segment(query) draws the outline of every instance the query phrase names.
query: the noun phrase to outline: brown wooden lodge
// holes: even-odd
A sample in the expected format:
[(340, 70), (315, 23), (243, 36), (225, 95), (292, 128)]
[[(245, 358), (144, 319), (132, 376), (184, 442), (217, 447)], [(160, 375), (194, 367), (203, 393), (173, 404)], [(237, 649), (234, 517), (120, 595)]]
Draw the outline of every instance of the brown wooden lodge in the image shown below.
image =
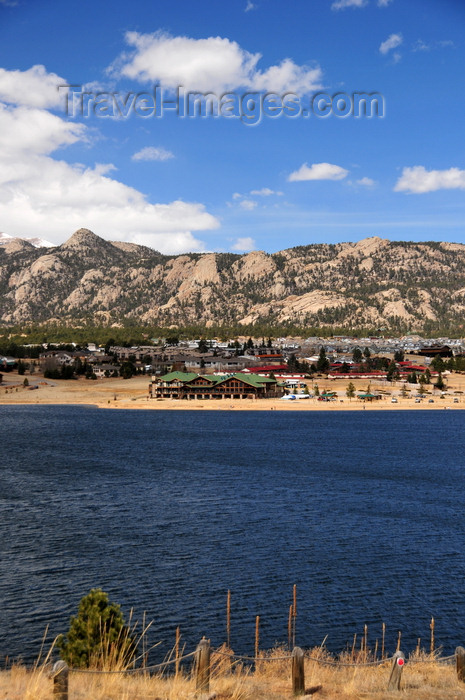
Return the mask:
[(151, 398), (184, 399), (188, 400), (197, 399), (243, 399), (278, 398), (284, 395), (284, 388), (275, 379), (252, 374), (237, 374), (219, 376), (215, 375), (199, 375), (195, 373), (190, 373), (175, 371), (160, 377), (154, 378), (149, 386), (149, 394)]

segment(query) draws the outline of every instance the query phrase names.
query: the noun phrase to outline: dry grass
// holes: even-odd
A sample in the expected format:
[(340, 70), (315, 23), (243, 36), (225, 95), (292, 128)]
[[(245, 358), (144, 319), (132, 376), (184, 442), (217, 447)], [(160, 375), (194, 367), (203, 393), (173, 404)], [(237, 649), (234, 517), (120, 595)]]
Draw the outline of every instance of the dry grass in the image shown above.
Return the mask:
[[(290, 660), (281, 658), (287, 654), (283, 648), (261, 653), (256, 669), (247, 668), (241, 663), (232, 663), (224, 656), (212, 653), (211, 695), (196, 696), (195, 680), (190, 672), (182, 672), (176, 678), (138, 674), (131, 675), (70, 673), (69, 700), (190, 700), (210, 697), (219, 700), (284, 700), (292, 697), (290, 674)], [(411, 656), (404, 668), (401, 692), (386, 692), (390, 669), (390, 661), (381, 666), (338, 667), (321, 665), (309, 659), (305, 661), (306, 688), (317, 691), (311, 697), (326, 699), (354, 700), (359, 699), (374, 700), (402, 698), (410, 700), (465, 700), (465, 684), (458, 683), (454, 665), (440, 664), (435, 656), (420, 652)], [(0, 673), (0, 698), (4, 700), (53, 700), (53, 687), (50, 675), (51, 666), (49, 657), (29, 671), (18, 665)], [(314, 659), (335, 661), (322, 647), (312, 650), (311, 654)], [(346, 655), (339, 660), (349, 661)]]
[[(327, 380), (323, 378), (315, 378), (321, 392), (326, 389), (340, 392), (340, 399), (336, 402), (320, 402), (315, 399), (308, 401), (281, 401), (277, 399), (264, 399), (257, 401), (230, 400), (226, 401), (200, 401), (192, 402), (172, 400), (147, 400), (149, 376), (137, 376), (128, 381), (118, 378), (100, 379), (96, 381), (89, 381), (85, 379), (73, 380), (60, 380), (46, 385), (41, 375), (29, 377), (30, 383), (39, 383), (39, 390), (31, 391), (22, 387), (23, 377), (13, 372), (4, 375), (4, 382), (0, 389), (0, 404), (52, 404), (93, 405), (103, 408), (112, 408), (161, 410), (258, 410), (303, 411), (316, 410), (320, 411), (357, 410), (437, 410), (447, 405), (455, 410), (465, 409), (465, 374), (453, 373), (447, 376), (448, 396), (444, 400), (435, 399), (435, 403), (430, 405), (426, 400), (416, 405), (411, 391), (408, 398), (399, 398), (398, 404), (391, 404), (391, 391), (398, 397), (401, 386), (400, 382), (389, 384), (371, 381), (371, 390), (387, 392), (384, 400), (365, 405), (357, 399), (348, 400), (345, 394), (349, 379)], [(369, 380), (352, 378), (357, 393), (366, 390)], [(459, 404), (453, 404), (453, 398), (458, 392)], [(312, 381), (306, 383), (312, 388)], [(14, 388), (7, 388), (14, 384)]]

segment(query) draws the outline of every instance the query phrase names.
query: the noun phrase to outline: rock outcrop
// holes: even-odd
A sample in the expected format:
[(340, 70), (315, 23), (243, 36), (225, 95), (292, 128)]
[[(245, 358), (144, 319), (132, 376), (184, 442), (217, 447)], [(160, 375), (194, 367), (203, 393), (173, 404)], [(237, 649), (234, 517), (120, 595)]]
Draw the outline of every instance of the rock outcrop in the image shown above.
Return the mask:
[(300, 246), (272, 254), (257, 251), (242, 255), (227, 253), (186, 254), (168, 257), (144, 246), (104, 240), (87, 229), (79, 229), (61, 246), (36, 248), (25, 240), (13, 239), (0, 246), (0, 323), (6, 324), (41, 323), (58, 318), (63, 324), (128, 322), (157, 324), (163, 326), (197, 324), (211, 326), (261, 323), (317, 327), (328, 326), (351, 329), (366, 328), (423, 332), (437, 328), (462, 329), (465, 312), (465, 246), (458, 244), (392, 242), (375, 237), (352, 243)]

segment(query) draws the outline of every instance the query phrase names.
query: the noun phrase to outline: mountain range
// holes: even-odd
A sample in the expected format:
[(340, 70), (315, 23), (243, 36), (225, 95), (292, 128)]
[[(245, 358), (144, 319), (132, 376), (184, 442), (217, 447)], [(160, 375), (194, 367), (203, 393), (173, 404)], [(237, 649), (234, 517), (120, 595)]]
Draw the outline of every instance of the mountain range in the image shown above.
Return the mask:
[(6, 245), (11, 242), (15, 240), (24, 240), (30, 243), (35, 247), (39, 248), (44, 247), (54, 247), (54, 244), (46, 240), (39, 237), (23, 238), (16, 239), (12, 236), (6, 233), (0, 232), (0, 246)]
[(305, 327), (365, 328), (425, 332), (435, 329), (463, 329), (465, 306), (465, 245), (445, 242), (394, 242), (373, 236), (355, 243), (315, 244), (290, 248), (272, 254), (256, 251), (245, 254), (219, 253), (191, 253), (169, 256), (136, 244), (105, 240), (87, 229), (79, 229), (63, 244), (52, 247), (39, 247), (30, 240), (12, 238), (0, 245), (0, 322), (4, 325), (52, 322), (63, 324), (91, 323), (95, 325), (133, 323), (164, 326), (207, 325), (245, 325), (259, 323)]

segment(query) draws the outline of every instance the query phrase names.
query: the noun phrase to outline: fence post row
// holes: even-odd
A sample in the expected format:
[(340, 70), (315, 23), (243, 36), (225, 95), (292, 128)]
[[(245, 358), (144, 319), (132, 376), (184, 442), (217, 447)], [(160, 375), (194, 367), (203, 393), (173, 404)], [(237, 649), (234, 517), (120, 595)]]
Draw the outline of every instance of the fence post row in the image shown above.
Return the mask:
[(294, 647), (292, 654), (292, 678), (293, 692), (294, 696), (305, 695), (305, 686), (304, 663), (304, 651), (299, 647)]
[[(203, 637), (197, 646), (195, 654), (196, 668), (196, 691), (208, 693), (210, 688), (211, 652), (210, 641)], [(55, 663), (52, 669), (53, 687), (53, 700), (69, 700), (68, 690), (69, 680), (69, 669), (67, 663), (60, 660)], [(305, 694), (305, 688), (304, 651), (299, 647), (294, 647), (291, 658), (292, 662), (292, 684), (294, 696), (300, 696)], [(387, 690), (400, 690), (402, 674), (405, 663), (405, 657), (402, 651), (397, 651), (392, 658), (392, 664)], [(465, 648), (460, 646), (455, 649), (456, 667), (458, 680), (465, 683)]]
[(69, 669), (66, 662), (60, 660), (55, 663), (52, 669), (53, 683), (53, 696), (54, 700), (68, 700), (68, 687)]
[(199, 691), (208, 693), (210, 686), (210, 641), (203, 637), (199, 643), (196, 650), (196, 690)]
[(404, 654), (399, 650), (394, 654), (393, 659), (391, 671), (388, 684), (388, 690), (400, 690), (400, 685), (403, 668), (404, 668), (405, 660)]

